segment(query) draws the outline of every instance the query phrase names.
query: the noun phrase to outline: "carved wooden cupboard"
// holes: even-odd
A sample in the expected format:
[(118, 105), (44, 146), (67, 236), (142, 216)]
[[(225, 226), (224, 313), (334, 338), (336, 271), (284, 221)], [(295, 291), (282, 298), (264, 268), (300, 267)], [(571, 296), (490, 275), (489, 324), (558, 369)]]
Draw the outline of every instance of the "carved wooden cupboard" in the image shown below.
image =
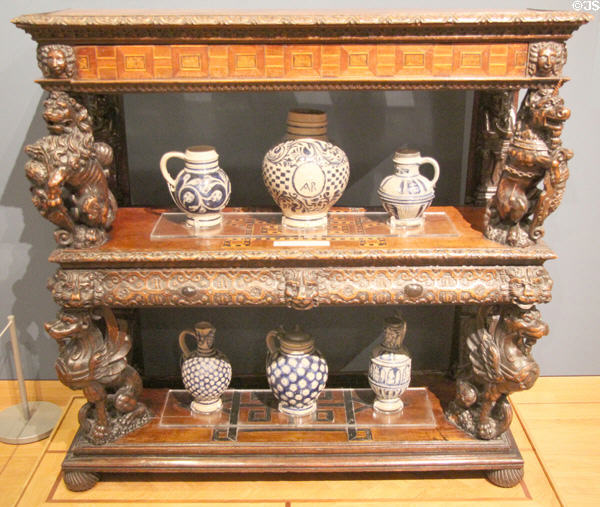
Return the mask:
[[(560, 96), (568, 37), (590, 17), (577, 12), (393, 12), (264, 14), (130, 11), (65, 11), (19, 17), (13, 21), (38, 43), (37, 57), (43, 76), (38, 82), (48, 93), (43, 110), (49, 134), (25, 149), (30, 158), (25, 167), (34, 205), (54, 226), (58, 247), (49, 258), (60, 266), (47, 285), (62, 310), (45, 329), (59, 343), (58, 374), (62, 383), (83, 391), (88, 401), (79, 414), (80, 428), (63, 464), (65, 482), (71, 490), (89, 489), (102, 473), (204, 471), (223, 472), (484, 470), (491, 481), (503, 487), (517, 484), (523, 475), (523, 461), (509, 430), (512, 413), (507, 394), (531, 387), (540, 373), (530, 348), (549, 331), (535, 305), (550, 301), (552, 282), (543, 264), (556, 256), (542, 241), (544, 220), (560, 206), (572, 154), (559, 137), (570, 112)], [(392, 235), (360, 230), (344, 222), (347, 210), (334, 209), (330, 215), (346, 233), (325, 237), (327, 247), (277, 247), (269, 230), (243, 229), (226, 237), (150, 237), (162, 210), (130, 207), (122, 96), (126, 92), (436, 89), (476, 90), (467, 192), (470, 206), (433, 208), (453, 234)], [(366, 389), (325, 390), (316, 418), (305, 424), (292, 424), (269, 406), (266, 392), (233, 389), (225, 393), (223, 410), (210, 418), (192, 418), (178, 390), (144, 390), (139, 374), (126, 361), (132, 345), (131, 311), (141, 308), (279, 305), (306, 311), (319, 305), (456, 305), (457, 361), (453, 376), (415, 377), (401, 414), (385, 416), (374, 412)], [(520, 88), (527, 91), (519, 106), (516, 99)], [(244, 218), (251, 210), (230, 210)]]

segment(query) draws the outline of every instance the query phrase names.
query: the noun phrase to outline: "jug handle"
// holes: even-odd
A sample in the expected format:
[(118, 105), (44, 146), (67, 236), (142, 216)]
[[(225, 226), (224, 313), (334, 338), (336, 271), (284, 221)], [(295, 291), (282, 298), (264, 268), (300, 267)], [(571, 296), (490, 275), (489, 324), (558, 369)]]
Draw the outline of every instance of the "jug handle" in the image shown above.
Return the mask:
[(183, 330), (179, 335), (179, 342), (180, 348), (184, 354), (184, 358), (186, 358), (190, 356), (192, 352), (191, 351), (188, 347), (185, 339), (187, 335), (192, 335), (195, 339), (195, 333), (191, 330)]
[(275, 354), (279, 349), (279, 331), (273, 330), (267, 334), (266, 339), (266, 344), (268, 349), (271, 354)]
[(434, 175), (432, 179), (431, 180), (433, 186), (435, 186), (439, 178), (440, 172), (440, 170), (438, 162), (434, 159), (430, 157), (422, 157), (419, 162), (419, 166), (420, 165), (428, 163), (432, 165), (434, 170)]
[(160, 163), (160, 168), (163, 176), (169, 186), (173, 190), (175, 187), (176, 183), (170, 175), (167, 168), (167, 163), (170, 158), (177, 158), (181, 159), (185, 161), (185, 154), (181, 152), (173, 151), (165, 153), (161, 158)]

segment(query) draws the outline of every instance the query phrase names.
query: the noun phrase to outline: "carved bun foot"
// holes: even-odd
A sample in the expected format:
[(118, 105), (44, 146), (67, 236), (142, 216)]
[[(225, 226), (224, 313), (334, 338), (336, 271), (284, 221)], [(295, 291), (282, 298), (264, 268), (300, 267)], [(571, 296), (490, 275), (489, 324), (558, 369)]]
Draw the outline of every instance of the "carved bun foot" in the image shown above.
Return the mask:
[(492, 470), (486, 472), (487, 479), (493, 484), (500, 487), (508, 488), (513, 487), (520, 483), (524, 475), (524, 467), (519, 467), (521, 468)]
[(63, 472), (64, 483), (69, 490), (79, 492), (88, 490), (95, 486), (100, 479), (99, 473), (90, 472), (70, 471)]

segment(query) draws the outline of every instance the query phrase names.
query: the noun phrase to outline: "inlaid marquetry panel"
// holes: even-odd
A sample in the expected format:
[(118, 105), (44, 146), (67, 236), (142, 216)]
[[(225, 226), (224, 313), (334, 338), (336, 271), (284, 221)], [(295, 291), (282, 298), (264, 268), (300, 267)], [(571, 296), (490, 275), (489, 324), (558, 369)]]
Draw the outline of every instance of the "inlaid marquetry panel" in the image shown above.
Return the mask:
[(321, 45), (190, 45), (108, 46), (79, 46), (75, 48), (78, 66), (77, 80), (145, 80), (178, 79), (209, 80), (247, 78), (266, 80), (305, 80), (314, 78), (379, 80), (383, 78), (436, 78), (455, 77), (498, 78), (525, 77), (528, 45), (499, 43), (485, 44), (385, 44), (371, 45), (343, 44)]

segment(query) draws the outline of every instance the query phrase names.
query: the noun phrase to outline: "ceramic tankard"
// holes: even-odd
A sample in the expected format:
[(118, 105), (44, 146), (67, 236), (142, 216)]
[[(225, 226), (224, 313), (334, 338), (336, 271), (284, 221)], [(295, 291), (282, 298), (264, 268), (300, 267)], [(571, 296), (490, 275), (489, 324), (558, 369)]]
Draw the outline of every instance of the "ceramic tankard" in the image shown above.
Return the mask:
[[(229, 385), (232, 377), (232, 369), (228, 358), (220, 351), (214, 348), (214, 342), (216, 330), (210, 322), (200, 322), (195, 324), (194, 328), (182, 331), (179, 336), (179, 343), (183, 354), (182, 377), (185, 388), (195, 397), (191, 404), (191, 410), (195, 413), (211, 413), (221, 409), (222, 405), (221, 397)], [(185, 338), (192, 337), (195, 342), (195, 348), (190, 349)]]
[[(424, 220), (423, 215), (434, 199), (434, 189), (439, 177), (440, 170), (437, 161), (430, 157), (422, 157), (418, 151), (406, 149), (396, 151), (393, 160), (396, 170), (395, 174), (387, 176), (381, 183), (378, 189), (378, 194), (386, 211), (391, 215), (390, 226), (412, 227), (421, 225)], [(427, 163), (432, 164), (434, 171), (433, 179), (429, 180), (419, 172), (420, 166)]]
[[(211, 227), (219, 224), (222, 220), (221, 210), (228, 204), (231, 194), (231, 188), (230, 181), (227, 175), (218, 165), (218, 154), (212, 146), (194, 146), (186, 149), (185, 153), (175, 151), (166, 153), (162, 157), (160, 161), (160, 168), (163, 176), (167, 183), (172, 197), (176, 205), (187, 217), (186, 225), (193, 227)], [(167, 169), (167, 161), (172, 158), (178, 158), (184, 160), (185, 166), (173, 180)]]

